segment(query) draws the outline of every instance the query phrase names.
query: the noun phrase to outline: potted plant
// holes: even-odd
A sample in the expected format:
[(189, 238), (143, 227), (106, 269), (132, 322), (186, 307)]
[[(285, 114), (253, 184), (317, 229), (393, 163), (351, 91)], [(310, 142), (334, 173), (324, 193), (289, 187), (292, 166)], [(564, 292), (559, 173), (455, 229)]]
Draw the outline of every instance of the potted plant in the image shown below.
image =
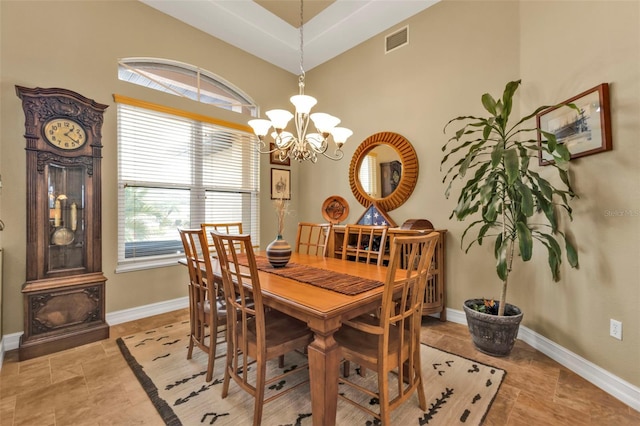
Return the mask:
[[(549, 106), (542, 106), (513, 125), (509, 122), (513, 104), (513, 97), (520, 84), (520, 80), (507, 83), (501, 100), (496, 100), (488, 93), (481, 98), (484, 109), (489, 113), (485, 117), (461, 116), (450, 120), (444, 128), (445, 135), (451, 123), (464, 123), (441, 149), (445, 154), (441, 162), (441, 170), (446, 163), (451, 164), (442, 182), (448, 184), (445, 194), (448, 199), (454, 182), (459, 181), (463, 185), (459, 191), (458, 202), (450, 217), (473, 220), (462, 234), (461, 245), (467, 244), (465, 253), (475, 244), (480, 245), (487, 240), (493, 240), (497, 276), (503, 282), (499, 299), (472, 299), (465, 302), (464, 307), (470, 332), (476, 347), (483, 352), (499, 356), (508, 355), (514, 345), (522, 315), (520, 309), (506, 302), (507, 288), (514, 258), (519, 255), (523, 261), (531, 260), (535, 239), (548, 250), (548, 264), (555, 282), (559, 280), (559, 267), (562, 261), (562, 250), (559, 240), (563, 240), (568, 263), (575, 268), (578, 264), (578, 253), (565, 234), (558, 229), (558, 210), (563, 210), (572, 221), (572, 211), (568, 201), (575, 196), (567, 171), (570, 152), (552, 133), (543, 131), (536, 126), (526, 126), (527, 122)], [(554, 160), (550, 165), (557, 171), (561, 188), (546, 179), (531, 166), (531, 160), (537, 158), (540, 150), (552, 155)], [(538, 131), (545, 139), (538, 145)], [(575, 105), (566, 105), (575, 109)]]

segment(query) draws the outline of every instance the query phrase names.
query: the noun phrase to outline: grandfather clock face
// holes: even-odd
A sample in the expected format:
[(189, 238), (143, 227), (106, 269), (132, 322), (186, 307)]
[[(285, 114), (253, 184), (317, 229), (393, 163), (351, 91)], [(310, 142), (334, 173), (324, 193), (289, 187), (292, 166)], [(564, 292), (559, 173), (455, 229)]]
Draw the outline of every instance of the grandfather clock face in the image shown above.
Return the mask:
[(66, 150), (73, 150), (81, 147), (86, 143), (87, 135), (84, 126), (73, 120), (68, 118), (55, 118), (48, 121), (44, 126), (44, 137), (50, 144), (58, 148)]

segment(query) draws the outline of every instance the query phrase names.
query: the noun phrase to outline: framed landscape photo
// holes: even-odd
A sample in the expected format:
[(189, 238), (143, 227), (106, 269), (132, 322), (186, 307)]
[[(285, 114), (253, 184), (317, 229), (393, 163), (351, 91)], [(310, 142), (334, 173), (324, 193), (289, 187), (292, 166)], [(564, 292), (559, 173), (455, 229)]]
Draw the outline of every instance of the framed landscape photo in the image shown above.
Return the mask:
[[(542, 111), (536, 116), (537, 128), (555, 135), (558, 143), (563, 144), (568, 148), (572, 159), (605, 151), (612, 150), (610, 110), (609, 105), (609, 90), (608, 83), (603, 83), (566, 101), (562, 104), (573, 103), (580, 111), (564, 106), (559, 106)], [(545, 152), (539, 150), (539, 165), (547, 165), (553, 163), (553, 157)], [(542, 145), (544, 138), (542, 134), (538, 131), (538, 146)]]
[(286, 200), (291, 200), (290, 174), (290, 170), (273, 168), (271, 170), (271, 199), (278, 199), (282, 198)]
[(274, 149), (276, 148), (275, 143), (271, 142), (270, 145), (270, 151), (274, 151), (270, 153), (270, 163), (274, 165), (290, 166), (291, 165), (291, 161), (290, 157), (288, 157), (283, 161), (281, 161), (279, 157), (280, 151)]

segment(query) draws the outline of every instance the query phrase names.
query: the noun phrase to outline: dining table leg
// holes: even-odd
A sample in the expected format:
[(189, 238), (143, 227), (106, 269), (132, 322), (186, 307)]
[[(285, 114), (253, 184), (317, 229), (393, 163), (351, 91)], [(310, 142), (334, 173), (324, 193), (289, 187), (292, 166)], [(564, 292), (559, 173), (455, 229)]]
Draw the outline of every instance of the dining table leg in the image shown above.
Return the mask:
[(315, 330), (315, 338), (308, 348), (308, 354), (312, 409), (313, 426), (334, 426), (336, 422), (336, 417), (338, 393), (338, 378), (340, 358), (340, 350), (333, 336), (334, 331), (321, 333)]

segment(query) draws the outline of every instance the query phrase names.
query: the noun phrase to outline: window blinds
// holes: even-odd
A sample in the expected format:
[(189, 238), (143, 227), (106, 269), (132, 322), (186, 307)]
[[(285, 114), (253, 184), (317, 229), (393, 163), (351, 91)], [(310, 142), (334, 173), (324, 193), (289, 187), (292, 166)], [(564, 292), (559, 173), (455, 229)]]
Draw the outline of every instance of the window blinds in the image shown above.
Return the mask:
[(251, 234), (254, 245), (259, 245), (259, 157), (249, 132), (220, 124), (214, 119), (193, 118), (190, 114), (165, 108), (154, 108), (152, 104), (139, 105), (122, 99), (118, 104), (118, 252), (119, 266), (134, 263), (162, 263), (163, 258), (172, 261), (182, 254), (182, 246), (177, 227), (199, 227), (202, 222), (243, 222), (243, 232)]

